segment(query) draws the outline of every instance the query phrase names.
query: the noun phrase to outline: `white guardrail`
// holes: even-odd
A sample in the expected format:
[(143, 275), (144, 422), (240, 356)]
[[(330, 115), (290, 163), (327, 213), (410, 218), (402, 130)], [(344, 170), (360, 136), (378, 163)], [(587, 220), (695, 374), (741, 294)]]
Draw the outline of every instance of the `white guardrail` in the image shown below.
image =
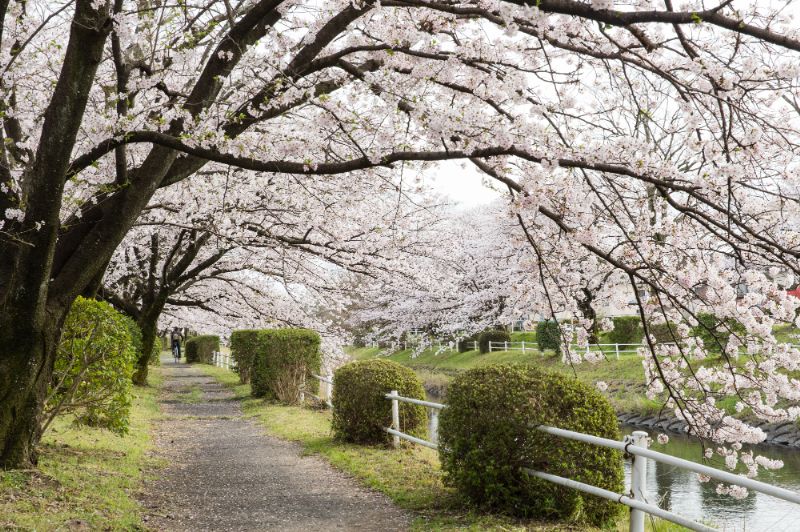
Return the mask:
[(214, 351), (212, 357), (212, 365), (226, 369), (232, 369), (234, 365), (234, 362), (230, 354), (216, 351)]
[[(531, 469), (525, 469), (526, 473), (532, 476), (620, 503), (631, 508), (629, 532), (644, 532), (645, 514), (649, 514), (696, 531), (713, 532), (715, 528), (696, 522), (647, 502), (646, 491), (646, 458), (672, 466), (685, 469), (731, 484), (737, 485), (800, 505), (800, 493), (795, 492), (738, 475), (648, 449), (648, 434), (643, 431), (637, 431), (620, 441), (603, 438), (549, 426), (542, 425), (534, 427), (540, 431), (558, 437), (574, 440), (622, 451), (632, 461), (630, 489), (629, 494), (621, 494), (570, 479)], [(394, 390), (384, 396), (391, 401), (392, 426), (384, 429), (393, 436), (393, 442), (396, 447), (401, 439), (438, 450), (438, 414), (447, 405), (398, 396), (398, 391)], [(429, 441), (401, 432), (399, 422), (399, 402), (423, 405), (431, 411), (429, 427)]]

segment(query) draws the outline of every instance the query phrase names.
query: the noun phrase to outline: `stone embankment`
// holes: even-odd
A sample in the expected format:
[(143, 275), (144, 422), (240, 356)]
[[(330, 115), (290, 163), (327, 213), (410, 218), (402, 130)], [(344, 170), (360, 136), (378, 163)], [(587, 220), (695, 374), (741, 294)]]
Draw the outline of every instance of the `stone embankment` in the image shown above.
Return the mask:
[[(617, 416), (622, 424), (638, 428), (642, 428), (685, 434), (687, 423), (671, 416), (660, 416), (647, 414), (629, 413), (622, 413)], [(787, 422), (769, 423), (763, 422), (755, 424), (767, 434), (764, 444), (776, 445), (793, 448), (800, 448), (800, 430), (794, 422), (786, 421)]]

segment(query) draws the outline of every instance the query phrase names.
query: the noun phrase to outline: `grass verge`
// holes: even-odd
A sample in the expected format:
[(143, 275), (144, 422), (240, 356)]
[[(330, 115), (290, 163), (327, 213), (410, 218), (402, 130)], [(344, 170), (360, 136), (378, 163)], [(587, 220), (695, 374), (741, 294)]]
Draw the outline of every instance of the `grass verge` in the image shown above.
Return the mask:
[[(205, 372), (233, 390), (241, 401), (245, 415), (255, 419), (273, 436), (301, 443), (305, 453), (321, 455), (335, 467), (351, 475), (364, 485), (383, 493), (401, 508), (411, 511), (415, 517), (411, 529), (420, 531), (481, 530), (526, 531), (593, 530), (584, 525), (513, 519), (507, 516), (477, 513), (471, 510), (452, 488), (445, 486), (436, 451), (418, 446), (405, 445), (398, 449), (376, 446), (363, 446), (344, 443), (332, 439), (330, 411), (272, 404), (249, 397), (249, 385), (240, 385), (237, 375), (227, 370), (211, 366), (199, 366)], [(681, 530), (663, 522), (649, 523), (648, 531), (659, 532)], [(620, 522), (614, 530), (627, 530), (627, 522)]]
[(41, 531), (78, 529), (83, 530), (144, 530), (140, 508), (134, 496), (144, 479), (143, 471), (158, 464), (147, 454), (152, 445), (150, 430), (153, 421), (159, 414), (157, 394), (161, 381), (159, 371), (151, 367), (150, 388), (135, 388), (129, 433), (124, 438), (105, 430), (73, 425), (69, 417), (58, 418), (42, 440), (38, 468), (33, 470), (0, 471), (0, 529), (16, 529)]

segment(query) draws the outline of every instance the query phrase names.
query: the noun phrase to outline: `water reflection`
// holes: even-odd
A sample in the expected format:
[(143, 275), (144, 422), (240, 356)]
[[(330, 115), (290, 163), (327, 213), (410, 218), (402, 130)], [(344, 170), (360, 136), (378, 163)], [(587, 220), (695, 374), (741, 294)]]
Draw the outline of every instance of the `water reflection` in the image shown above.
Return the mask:
[[(659, 501), (661, 507), (687, 517), (708, 523), (722, 530), (729, 531), (768, 532), (800, 531), (800, 506), (751, 491), (745, 499), (739, 500), (716, 492), (718, 482), (713, 480), (707, 483), (700, 482), (697, 475), (682, 469), (648, 460), (647, 469), (647, 482), (648, 496)], [(760, 473), (759, 480), (800, 492), (800, 451), (769, 447), (756, 449), (756, 453), (784, 461), (784, 468), (777, 471)], [(700, 462), (703, 450), (698, 442), (681, 435), (670, 434), (670, 441), (667, 445), (652, 444), (654, 450), (689, 460)], [(629, 463), (626, 461), (626, 477), (629, 481)], [(629, 434), (633, 429), (625, 427), (622, 432)]]

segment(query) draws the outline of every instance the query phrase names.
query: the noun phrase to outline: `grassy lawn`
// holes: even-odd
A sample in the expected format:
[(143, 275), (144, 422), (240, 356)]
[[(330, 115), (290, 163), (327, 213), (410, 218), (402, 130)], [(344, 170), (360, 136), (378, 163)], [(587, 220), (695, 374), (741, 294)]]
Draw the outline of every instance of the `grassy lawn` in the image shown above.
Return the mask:
[[(400, 507), (415, 513), (412, 530), (474, 530), (521, 531), (592, 530), (584, 525), (513, 519), (505, 516), (477, 513), (471, 510), (453, 489), (444, 484), (437, 453), (433, 450), (418, 446), (405, 445), (399, 449), (380, 446), (361, 446), (334, 441), (330, 430), (331, 411), (272, 404), (249, 397), (250, 386), (239, 384), (237, 375), (227, 370), (210, 366), (201, 366), (205, 372), (231, 388), (242, 401), (242, 406), (246, 416), (253, 418), (263, 425), (269, 434), (301, 443), (305, 453), (322, 456), (337, 468), (351, 475), (364, 485), (384, 493)], [(663, 522), (649, 523), (648, 530), (663, 532), (683, 529)], [(627, 517), (611, 530), (627, 530)]]
[[(392, 353), (386, 358), (413, 368), (428, 388), (440, 389), (460, 371), (490, 364), (503, 363), (515, 363), (531, 365), (543, 369), (572, 375), (593, 387), (599, 380), (608, 383), (608, 389), (605, 394), (618, 412), (629, 412), (656, 413), (662, 405), (658, 402), (646, 399), (645, 395), (644, 372), (641, 359), (637, 356), (624, 356), (617, 360), (611, 356), (608, 360), (594, 364), (583, 362), (573, 366), (565, 365), (560, 357), (549, 353), (541, 354), (537, 351), (527, 351), (523, 353), (519, 350), (499, 351), (483, 354), (473, 350), (462, 353), (451, 351), (437, 352), (433, 350), (426, 350), (413, 358), (413, 350), (405, 350)], [(377, 357), (382, 350), (378, 348), (350, 348), (347, 353), (356, 360)]]
[(69, 417), (57, 419), (42, 441), (38, 468), (34, 470), (14, 471), (0, 471), (0, 529), (45, 530), (135, 530), (144, 528), (139, 505), (134, 497), (143, 480), (145, 468), (159, 465), (146, 455), (152, 444), (150, 430), (153, 421), (159, 414), (156, 396), (161, 379), (158, 369), (151, 368), (151, 387), (134, 389), (135, 397), (131, 414), (130, 433), (123, 438), (105, 430), (73, 426)]

